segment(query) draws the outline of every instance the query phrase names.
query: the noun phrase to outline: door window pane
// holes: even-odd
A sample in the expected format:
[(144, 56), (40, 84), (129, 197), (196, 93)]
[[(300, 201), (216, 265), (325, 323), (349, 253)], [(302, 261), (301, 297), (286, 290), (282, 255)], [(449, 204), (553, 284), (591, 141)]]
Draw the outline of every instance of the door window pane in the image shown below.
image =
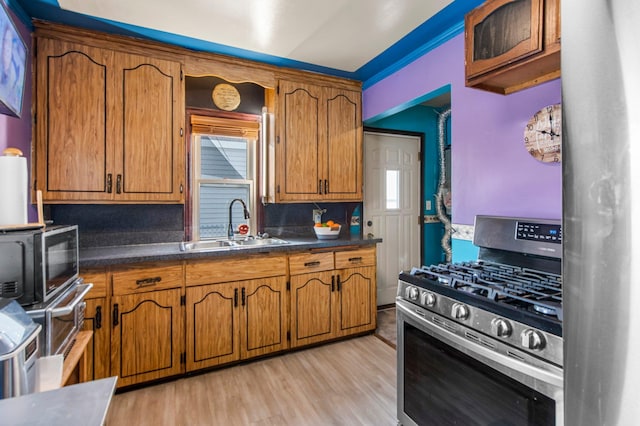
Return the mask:
[(399, 170), (386, 170), (386, 181), (385, 185), (386, 201), (386, 209), (398, 209), (400, 204), (400, 199), (399, 201), (400, 193)]

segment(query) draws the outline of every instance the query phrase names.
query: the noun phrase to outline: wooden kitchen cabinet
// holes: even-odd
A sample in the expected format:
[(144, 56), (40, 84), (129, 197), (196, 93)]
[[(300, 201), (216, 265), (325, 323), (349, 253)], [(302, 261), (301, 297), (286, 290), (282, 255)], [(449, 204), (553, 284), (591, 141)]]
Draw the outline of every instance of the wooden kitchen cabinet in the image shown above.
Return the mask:
[(118, 268), (111, 272), (112, 290), (110, 323), (111, 327), (111, 375), (118, 375), (118, 387), (125, 386), (180, 374), (184, 371), (182, 360), (184, 349), (183, 265), (178, 262), (166, 262), (135, 265)]
[(560, 77), (560, 0), (489, 0), (465, 15), (465, 73), (467, 86), (504, 94), (511, 93)]
[(186, 370), (192, 371), (276, 352), (288, 349), (286, 309), (287, 305), (286, 276), (270, 278), (188, 287), (186, 291), (187, 331)]
[(184, 90), (181, 74), (181, 63), (85, 45), (81, 43), (43, 37), (36, 39), (37, 46), (36, 67), (35, 180), (33, 188), (42, 190), (44, 203), (116, 202), (121, 203), (179, 203), (184, 201), (183, 193), (185, 176), (183, 155)]
[(300, 82), (280, 80), (278, 90), (276, 161), (276, 202), (329, 201), (362, 201), (362, 139), (361, 92), (357, 91)]
[(281, 254), (259, 254), (225, 259), (204, 259), (187, 261), (185, 267), (186, 287), (186, 370), (192, 371), (277, 352), (287, 349), (288, 316), (287, 267), (286, 256)]
[(84, 376), (89, 380), (93, 380), (110, 377), (110, 338), (109, 315), (109, 306), (107, 294), (107, 274), (105, 268), (81, 269), (79, 276), (82, 277), (85, 283), (91, 283), (93, 286), (85, 298), (86, 306), (83, 330), (92, 331), (92, 336), (87, 346), (85, 355), (87, 370)]
[[(289, 260), (291, 273), (291, 346), (295, 347), (318, 343), (340, 337), (375, 330), (376, 326), (376, 297), (375, 248), (368, 248), (335, 252), (291, 255)], [(329, 255), (331, 262), (327, 261)]]

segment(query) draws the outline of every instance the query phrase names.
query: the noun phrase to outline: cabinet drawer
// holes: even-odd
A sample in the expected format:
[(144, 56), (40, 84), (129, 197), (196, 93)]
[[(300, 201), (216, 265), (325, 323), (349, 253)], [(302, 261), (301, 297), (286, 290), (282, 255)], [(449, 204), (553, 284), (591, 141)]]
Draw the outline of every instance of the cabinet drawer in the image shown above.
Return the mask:
[(112, 272), (113, 296), (133, 293), (153, 291), (177, 287), (181, 287), (183, 283), (183, 266), (179, 263), (159, 263), (155, 264), (143, 264), (124, 267), (120, 267)]
[(328, 252), (324, 253), (317, 253), (309, 254), (311, 253), (289, 255), (289, 266), (291, 275), (301, 274), (313, 272), (333, 270), (334, 268), (334, 261), (333, 252)]
[(339, 252), (335, 252), (335, 269), (341, 269), (353, 267), (372, 266), (376, 264), (376, 254), (375, 247), (368, 248), (365, 248)]
[(216, 283), (227, 282), (286, 275), (286, 257), (283, 255), (266, 255), (246, 256), (240, 257), (229, 258), (214, 260), (209, 259), (203, 260), (191, 260), (186, 262), (186, 285), (189, 286)]
[(96, 268), (94, 269), (90, 269), (80, 270), (79, 275), (83, 279), (85, 283), (92, 283), (93, 285), (92, 289), (87, 294), (85, 298), (90, 299), (107, 296), (107, 276), (105, 268)]

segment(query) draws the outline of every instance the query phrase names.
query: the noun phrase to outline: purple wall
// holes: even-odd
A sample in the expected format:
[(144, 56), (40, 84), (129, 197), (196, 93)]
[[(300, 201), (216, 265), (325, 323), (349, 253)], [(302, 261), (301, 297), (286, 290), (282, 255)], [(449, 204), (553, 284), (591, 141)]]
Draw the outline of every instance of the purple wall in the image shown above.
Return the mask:
[(391, 111), (398, 112), (405, 104), (410, 105), (420, 98), (447, 85), (451, 86), (452, 193), (453, 222), (459, 224), (473, 224), (475, 215), (482, 214), (561, 219), (562, 197), (561, 164), (541, 163), (529, 155), (524, 146), (523, 129), (531, 116), (542, 107), (561, 102), (561, 80), (556, 80), (506, 96), (464, 87), (464, 35), (460, 34), (451, 40), (421, 57), (385, 79), (366, 89), (363, 93), (363, 120), (382, 118)]
[[(29, 59), (27, 66), (26, 79), (21, 118), (16, 118), (11, 116), (0, 114), (0, 156), (6, 147), (14, 147), (19, 148), (27, 159), (29, 166), (29, 176), (31, 176), (31, 141), (32, 137), (31, 114), (32, 95), (31, 54), (31, 47), (32, 47), (30, 30), (10, 11), (13, 21), (21, 35), (27, 46), (27, 56)], [(28, 215), (29, 221), (37, 221), (37, 216), (36, 207), (30, 206), (28, 210)]]

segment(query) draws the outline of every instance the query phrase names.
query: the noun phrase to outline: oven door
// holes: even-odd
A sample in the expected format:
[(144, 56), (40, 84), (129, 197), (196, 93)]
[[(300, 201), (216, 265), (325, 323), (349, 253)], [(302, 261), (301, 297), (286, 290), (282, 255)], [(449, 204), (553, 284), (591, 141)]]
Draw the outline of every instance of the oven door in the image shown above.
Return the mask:
[[(501, 342), (479, 344), (466, 336), (468, 331), (464, 327), (398, 298), (396, 302), (398, 335), (397, 339), (398, 375), (398, 422), (404, 425), (554, 425), (563, 426), (563, 382), (562, 369), (551, 365), (541, 368), (524, 363), (514, 357), (499, 353), (489, 346), (500, 346)], [(508, 353), (513, 353), (516, 357), (518, 351), (509, 349)], [(476, 335), (472, 330), (468, 330), (469, 334)]]
[(47, 356), (52, 355), (62, 354), (66, 357), (68, 351), (73, 344), (77, 335), (83, 326), (84, 316), (86, 305), (84, 299), (86, 295), (92, 287), (92, 284), (78, 284), (69, 289), (64, 295), (59, 298), (46, 309), (46, 322), (48, 329), (47, 341), (46, 344)]

